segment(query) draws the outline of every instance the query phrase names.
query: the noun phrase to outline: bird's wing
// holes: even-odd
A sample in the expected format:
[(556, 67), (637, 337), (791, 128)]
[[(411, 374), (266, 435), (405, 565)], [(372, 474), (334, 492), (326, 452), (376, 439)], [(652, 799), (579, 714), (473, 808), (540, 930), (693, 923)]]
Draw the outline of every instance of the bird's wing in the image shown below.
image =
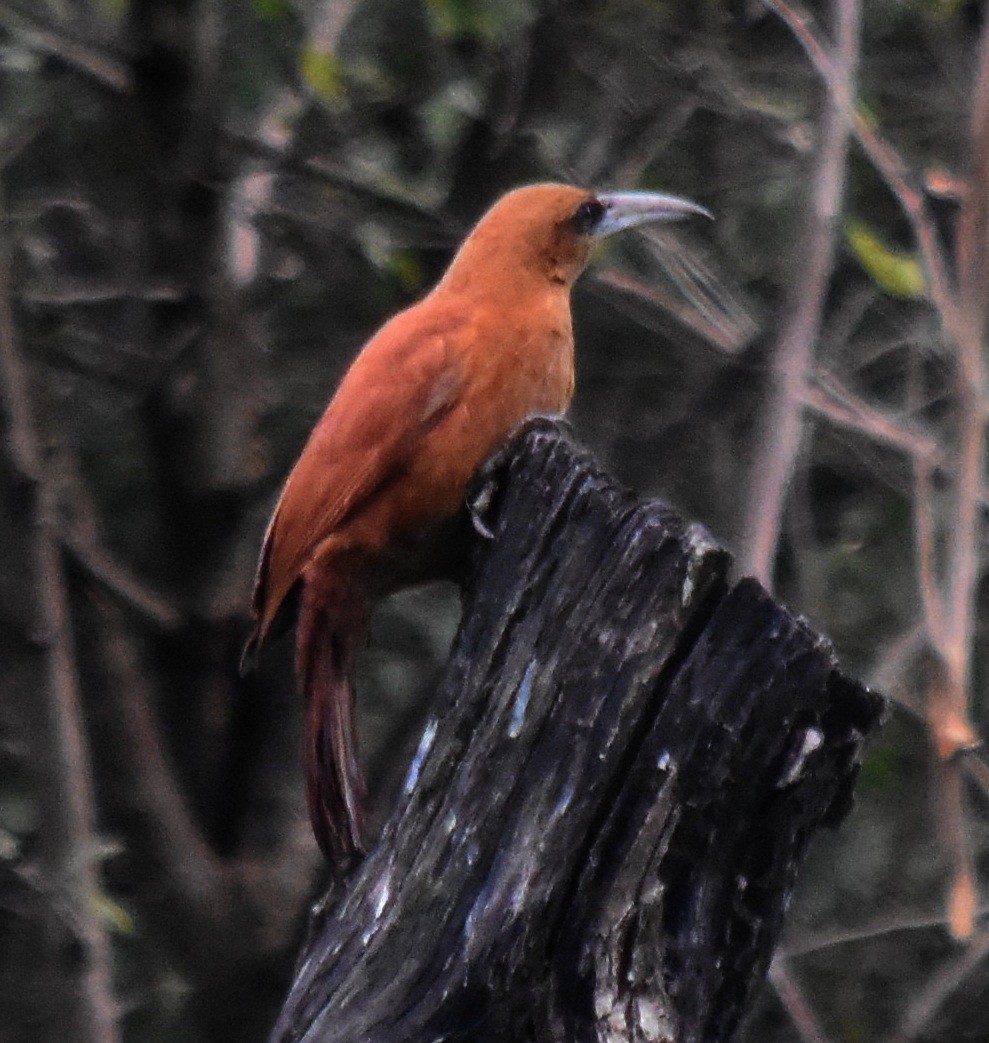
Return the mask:
[(366, 346), (351, 367), (315, 429), (287, 481), (268, 527), (258, 566), (253, 597), (256, 628), (244, 656), (249, 659), (264, 638), (279, 609), (317, 546), (405, 471), (423, 439), (459, 401), (464, 374), (452, 345), (465, 320), (452, 316), (420, 315), (415, 307), (393, 318)]

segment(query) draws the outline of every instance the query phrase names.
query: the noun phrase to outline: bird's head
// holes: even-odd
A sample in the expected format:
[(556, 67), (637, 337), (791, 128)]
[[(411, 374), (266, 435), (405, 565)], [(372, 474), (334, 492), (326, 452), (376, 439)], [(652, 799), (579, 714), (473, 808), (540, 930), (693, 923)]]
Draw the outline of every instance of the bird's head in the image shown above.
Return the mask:
[(646, 223), (674, 221), (695, 214), (711, 216), (703, 207), (676, 196), (645, 192), (599, 193), (560, 184), (540, 184), (519, 188), (501, 197), (483, 216), (455, 256), (444, 282), (462, 289), (484, 281), (489, 292), (492, 280), (502, 280), (507, 288), (519, 283), (526, 273), (568, 289), (585, 268), (595, 241), (619, 231)]

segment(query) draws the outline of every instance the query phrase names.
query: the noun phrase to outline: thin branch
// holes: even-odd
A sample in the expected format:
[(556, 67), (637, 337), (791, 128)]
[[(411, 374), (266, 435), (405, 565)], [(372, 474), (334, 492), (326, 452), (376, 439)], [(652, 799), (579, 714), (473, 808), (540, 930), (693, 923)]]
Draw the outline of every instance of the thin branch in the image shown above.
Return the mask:
[(54, 886), (61, 892), (82, 950), (77, 972), (79, 986), (73, 1037), (92, 1043), (115, 1043), (117, 1010), (112, 988), (109, 944), (92, 897), (100, 890), (93, 783), (80, 701), (80, 693), (63, 566), (56, 532), (58, 508), (53, 485), (42, 464), (38, 437), (32, 418), (27, 373), (17, 349), (11, 311), (8, 257), (4, 248), (0, 250), (0, 365), (2, 409), (8, 419), (9, 449), (15, 467), (33, 486), (32, 519), (37, 584), (35, 628), (41, 637), (46, 674), (43, 711), (46, 733), (42, 744), (47, 760), (41, 774), (43, 815), (42, 842)]
[(104, 50), (71, 38), (56, 28), (42, 24), (34, 17), (13, 8), (7, 3), (0, 6), (0, 24), (31, 49), (54, 58), (73, 69), (118, 93), (131, 92), (133, 84), (127, 63)]
[(985, 796), (989, 799), (989, 763), (986, 762), (978, 749), (971, 748), (961, 752), (961, 763), (965, 770), (967, 775), (981, 790)]
[(167, 757), (153, 709), (150, 683), (121, 610), (105, 596), (94, 595), (92, 601), (101, 621), (97, 632), (109, 677), (107, 718), (119, 734), (113, 747), (123, 769), (129, 806), (139, 816), (141, 844), (157, 869), (156, 880), (169, 902), (168, 928), (177, 934), (181, 947), (201, 960), (214, 961), (229, 968), (241, 957), (281, 951), (289, 943), (299, 908), (308, 894), (321, 859), (300, 806), (296, 815), (287, 814), (275, 832), (276, 844), (261, 857), (224, 861), (213, 851), (198, 826)]
[(956, 760), (935, 763), (935, 780), (939, 830), (952, 862), (953, 877), (949, 892), (948, 913), (949, 927), (954, 938), (968, 938), (973, 934), (975, 912), (978, 903), (975, 880), (975, 869), (965, 826), (964, 796), (960, 767)]
[(27, 373), (17, 353), (15, 342), (15, 334), (9, 287), (9, 269), (5, 237), (8, 230), (0, 227), (0, 384), (2, 391), (0, 403), (5, 421), (8, 454), (20, 480), (27, 484), (36, 485), (41, 481), (41, 460), (30, 411), (30, 398)]
[(904, 162), (860, 113), (855, 112), (853, 124), (857, 140), (900, 204), (911, 225), (927, 272), (929, 294), (943, 321), (946, 329), (951, 330), (956, 326), (956, 304), (952, 293), (947, 263), (934, 223), (927, 210), (922, 191), (909, 181)]
[(874, 408), (843, 387), (835, 377), (818, 369), (799, 390), (799, 397), (802, 404), (839, 426), (864, 434), (875, 441), (902, 450), (911, 457), (921, 459), (943, 468), (946, 462), (935, 441), (916, 429), (899, 424), (896, 420)]
[(100, 620), (96, 630), (108, 677), (105, 694), (108, 719), (118, 733), (113, 748), (124, 769), (128, 806), (141, 817), (143, 842), (161, 873), (160, 879), (167, 885), (176, 919), (188, 925), (199, 924), (201, 930), (223, 916), (229, 903), (223, 863), (211, 850), (196, 825), (185, 798), (178, 787), (173, 770), (165, 758), (153, 710), (147, 677), (127, 636), (126, 624), (118, 608), (105, 598), (94, 594), (91, 599)]
[[(781, 954), (790, 959), (818, 953), (833, 948), (869, 941), (897, 933), (949, 927), (949, 921), (943, 910), (933, 913), (889, 919), (847, 930), (822, 933), (795, 940), (782, 947)], [(989, 914), (989, 906), (983, 905), (976, 913), (977, 917), (982, 918)]]
[(314, 48), (322, 54), (336, 54), (340, 36), (350, 19), (355, 7), (355, 0), (322, 0), (311, 6), (308, 16), (309, 32), (307, 46)]
[(885, 1043), (911, 1043), (921, 1035), (924, 1029), (946, 1000), (963, 985), (967, 977), (989, 954), (989, 929), (984, 929), (974, 936), (961, 954), (937, 974), (931, 977), (907, 1010), (899, 1027), (886, 1039)]
[(914, 510), (916, 561), (917, 578), (926, 626), (932, 643), (939, 648), (943, 647), (945, 636), (941, 599), (937, 582), (934, 559), (934, 534), (931, 501), (932, 488), (931, 483), (932, 470), (929, 457), (913, 454), (912, 459), (914, 482)]
[[(836, 239), (836, 227), (844, 182), (849, 126), (841, 93), (827, 85), (819, 156), (807, 209), (807, 229), (801, 241), (806, 243), (799, 274), (789, 288), (788, 316), (781, 329), (774, 350), (774, 386), (764, 413), (764, 424), (752, 473), (745, 527), (742, 567), (771, 588), (772, 572), (789, 482), (800, 449), (802, 429), (801, 398), (812, 363), (814, 345), (819, 335), (825, 297), (832, 270)], [(840, 72), (843, 92), (850, 92), (855, 81), (859, 44), (859, 0), (835, 0), (836, 40), (834, 65)]]
[(951, 523), (954, 537), (948, 568), (948, 600), (950, 627), (947, 654), (957, 715), (964, 716), (970, 688), (970, 663), (980, 570), (979, 551), (982, 522), (980, 511), (985, 455), (985, 322), (987, 305), (983, 297), (989, 283), (989, 244), (985, 243), (989, 222), (989, 190), (982, 179), (989, 170), (989, 23), (983, 27), (980, 43), (980, 68), (970, 134), (970, 150), (975, 168), (970, 178), (959, 222), (958, 248), (960, 312), (954, 333), (959, 359), (957, 396), (959, 411), (960, 442), (955, 515)]
[[(943, 660), (943, 649), (946, 638), (941, 591), (939, 585), (935, 551), (936, 543), (935, 522), (932, 501), (934, 493), (932, 481), (932, 465), (929, 455), (911, 454), (914, 491), (914, 545), (917, 582), (920, 591), (924, 622), (928, 639)], [(913, 415), (918, 413), (920, 402), (920, 365), (916, 353), (911, 353), (908, 374), (907, 405)]]
[(828, 1038), (819, 1025), (800, 988), (789, 974), (785, 960), (777, 956), (770, 966), (769, 979), (782, 1005), (795, 1028), (802, 1043), (828, 1043)]
[(963, 312), (967, 319), (971, 337), (960, 346), (967, 353), (962, 360), (967, 379), (981, 391), (983, 387), (979, 382), (984, 366), (980, 348), (989, 309), (989, 184), (989, 52), (989, 32), (984, 25), (979, 44), (979, 69), (969, 128), (970, 173), (966, 181), (959, 218), (955, 260), (958, 274), (959, 296)]
[(61, 276), (56, 284), (49, 286), (31, 286), (22, 290), (20, 297), (25, 303), (39, 307), (54, 307), (96, 306), (123, 301), (136, 301), (152, 303), (180, 303), (190, 296), (187, 290), (170, 282), (162, 281), (142, 284), (131, 278), (114, 281), (107, 281), (85, 277), (74, 279)]
[(151, 590), (125, 566), (114, 558), (95, 538), (89, 538), (76, 531), (62, 534), (65, 547), (90, 578), (104, 587), (159, 630), (170, 631), (177, 629), (182, 623), (183, 616), (166, 598)]
[(852, 81), (841, 66), (830, 56), (811, 28), (812, 18), (796, 4), (777, 0), (764, 0), (765, 4), (787, 24), (825, 82), (829, 94), (840, 108), (868, 158), (899, 202), (912, 227), (928, 273), (930, 294), (948, 329), (954, 329), (956, 322), (956, 308), (947, 273), (948, 267), (934, 224), (927, 213), (922, 192), (912, 183), (906, 164), (891, 146), (881, 138), (874, 128), (857, 110)]
[(913, 667), (918, 656), (928, 645), (928, 636), (925, 622), (920, 622), (886, 645), (885, 654), (875, 665), (868, 680), (870, 687), (883, 692), (894, 699), (918, 720), (924, 721), (924, 708), (914, 686), (907, 690), (904, 684), (905, 678), (914, 676)]

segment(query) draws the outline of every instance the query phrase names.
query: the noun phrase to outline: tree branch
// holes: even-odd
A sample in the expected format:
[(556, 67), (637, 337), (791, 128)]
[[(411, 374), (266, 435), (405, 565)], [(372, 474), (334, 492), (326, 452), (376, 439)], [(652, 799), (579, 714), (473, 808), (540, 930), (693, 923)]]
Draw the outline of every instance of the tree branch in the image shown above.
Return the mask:
[(800, 242), (806, 244), (798, 266), (799, 273), (789, 288), (787, 312), (773, 351), (773, 385), (763, 412), (763, 423), (751, 472), (741, 567), (772, 588), (772, 571), (789, 483), (800, 448), (802, 431), (801, 402), (812, 366), (814, 346), (819, 336), (824, 301), (833, 265), (837, 222), (843, 189), (849, 129), (846, 98), (854, 89), (858, 57), (860, 12), (857, 0), (835, 0), (836, 41), (832, 60), (841, 88), (829, 81), (825, 95), (818, 160), (813, 179), (806, 228)]
[(118, 1038), (111, 980), (109, 944), (94, 900), (100, 889), (93, 784), (83, 718), (65, 579), (58, 538), (58, 504), (50, 474), (46, 473), (31, 412), (28, 374), (17, 350), (11, 308), (7, 228), (0, 228), (0, 401), (6, 434), (6, 451), (16, 475), (28, 487), (26, 521), (33, 534), (33, 571), (36, 584), (29, 625), (42, 659), (45, 678), (39, 717), (44, 733), (37, 737), (42, 811), (41, 846), (52, 888), (59, 894), (82, 950), (74, 973), (79, 979), (71, 1025), (62, 1028), (83, 1043), (114, 1043)]

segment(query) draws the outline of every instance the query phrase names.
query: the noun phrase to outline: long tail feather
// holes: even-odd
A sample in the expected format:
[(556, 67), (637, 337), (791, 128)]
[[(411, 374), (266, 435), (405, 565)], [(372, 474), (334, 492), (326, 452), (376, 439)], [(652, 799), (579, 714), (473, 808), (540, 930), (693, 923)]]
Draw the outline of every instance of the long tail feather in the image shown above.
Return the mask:
[(308, 808), (313, 831), (321, 848), (328, 858), (344, 869), (364, 853), (363, 806), (366, 790), (357, 747), (354, 676), (356, 656), (365, 636), (366, 624), (362, 602), (325, 574), (304, 577), (301, 609), (297, 625), (297, 670), (306, 701), (304, 747)]

